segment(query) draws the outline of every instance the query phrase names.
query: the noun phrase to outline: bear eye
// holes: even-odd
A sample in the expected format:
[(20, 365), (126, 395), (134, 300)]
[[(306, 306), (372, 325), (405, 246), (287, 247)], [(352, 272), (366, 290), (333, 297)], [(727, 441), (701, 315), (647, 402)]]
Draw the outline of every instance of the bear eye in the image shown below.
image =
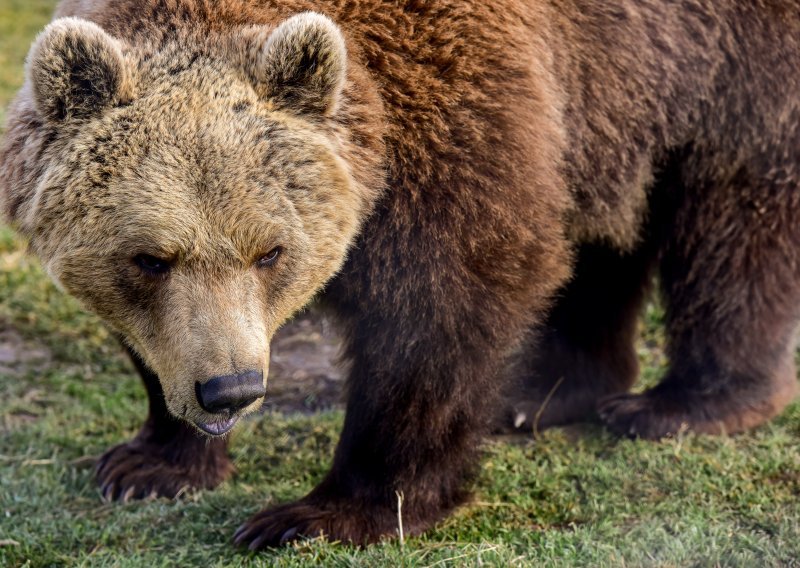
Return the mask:
[(282, 251), (282, 247), (279, 246), (274, 248), (267, 253), (260, 257), (256, 262), (257, 267), (261, 268), (265, 268), (273, 266), (277, 261), (278, 258)]
[(170, 270), (171, 266), (170, 261), (146, 254), (140, 254), (133, 257), (133, 261), (145, 274), (156, 276), (165, 274)]

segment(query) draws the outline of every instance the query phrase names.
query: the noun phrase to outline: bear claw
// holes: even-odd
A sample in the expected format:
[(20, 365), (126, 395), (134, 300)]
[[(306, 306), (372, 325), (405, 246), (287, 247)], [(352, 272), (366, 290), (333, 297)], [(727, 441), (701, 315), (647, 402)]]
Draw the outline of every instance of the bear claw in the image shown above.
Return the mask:
[(597, 414), (609, 430), (618, 435), (634, 439), (644, 439), (657, 440), (671, 437), (690, 430), (697, 432), (716, 433), (716, 428), (724, 428), (723, 424), (724, 420), (714, 419), (713, 406), (706, 402), (697, 403), (687, 396), (679, 403), (651, 391), (640, 394), (625, 393), (604, 398), (598, 406)]
[(171, 457), (167, 447), (133, 441), (113, 447), (102, 456), (95, 469), (102, 499), (108, 502), (114, 501), (127, 502), (131, 500), (150, 499), (161, 497), (176, 499), (192, 490), (213, 488), (230, 475), (233, 468), (226, 456), (222, 459), (196, 460), (187, 464)]
[[(234, 535), (234, 543), (239, 546), (245, 546), (250, 550), (254, 551), (270, 547), (283, 546), (295, 540), (313, 535), (320, 536), (329, 536), (311, 519), (319, 516), (311, 513), (311, 509), (303, 506), (294, 507), (290, 504), (270, 509), (263, 510), (239, 527)], [(298, 517), (306, 516), (306, 520), (296, 519), (299, 524), (292, 526), (292, 513), (298, 514)], [(286, 524), (290, 525), (287, 529)]]
[(672, 434), (675, 428), (674, 424), (676, 417), (666, 415), (663, 411), (659, 412), (657, 402), (646, 395), (625, 393), (603, 398), (597, 408), (597, 413), (601, 421), (615, 434), (631, 438), (659, 439)]
[(394, 536), (396, 529), (396, 519), (390, 514), (383, 514), (383, 510), (371, 511), (359, 511), (347, 506), (319, 505), (304, 500), (260, 511), (238, 528), (233, 537), (234, 544), (256, 551), (265, 548), (283, 546), (294, 541), (310, 538), (324, 538), (332, 542), (341, 542), (360, 545), (376, 542), (385, 536)]

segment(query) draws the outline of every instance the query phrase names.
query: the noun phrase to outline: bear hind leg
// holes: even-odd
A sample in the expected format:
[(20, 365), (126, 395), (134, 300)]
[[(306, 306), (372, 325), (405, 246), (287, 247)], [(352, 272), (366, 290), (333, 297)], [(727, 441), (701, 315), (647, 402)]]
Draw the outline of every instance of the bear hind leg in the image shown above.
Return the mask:
[(514, 377), (507, 390), (498, 429), (502, 432), (533, 430), (596, 418), (595, 408), (598, 400), (607, 395), (627, 392), (638, 376), (638, 362), (634, 347), (638, 314), (650, 288), (653, 259), (645, 246), (635, 252), (621, 253), (600, 245), (584, 245), (579, 252), (573, 278), (558, 295), (558, 301), (541, 333), (524, 351), (512, 371)]
[[(791, 212), (800, 208), (791, 176), (778, 176), (779, 183), (753, 184), (743, 177), (723, 191), (712, 191), (707, 187), (679, 208), (674, 232), (667, 240), (661, 256), (661, 281), (667, 305), (668, 356), (671, 366), (661, 383), (642, 394), (614, 394), (600, 403), (599, 413), (610, 429), (621, 435), (657, 439), (685, 430), (714, 434), (734, 433), (754, 427), (777, 415), (793, 398), (798, 388), (794, 361), (795, 331), (800, 309), (800, 232)], [(700, 201), (698, 195), (709, 196)]]

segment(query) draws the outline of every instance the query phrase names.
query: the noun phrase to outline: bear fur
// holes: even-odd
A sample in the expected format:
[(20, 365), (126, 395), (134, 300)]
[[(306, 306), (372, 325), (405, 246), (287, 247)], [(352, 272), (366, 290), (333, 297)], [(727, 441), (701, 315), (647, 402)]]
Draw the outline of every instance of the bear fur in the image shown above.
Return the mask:
[[(226, 429), (261, 400), (221, 416), (204, 408), (198, 390), (215, 377), (268, 370), (269, 340), (278, 326), (316, 295), (338, 318), (346, 337), (345, 355), (350, 364), (345, 424), (331, 470), (315, 490), (299, 501), (265, 509), (240, 528), (235, 540), (254, 549), (282, 544), (306, 534), (365, 544), (396, 533), (396, 492), (403, 491), (406, 533), (423, 532), (464, 500), (483, 434), (497, 426), (498, 407), (536, 428), (599, 416), (613, 432), (656, 439), (686, 428), (705, 433), (730, 433), (754, 427), (780, 412), (795, 394), (794, 333), (800, 312), (800, 127), (800, 14), (791, 0), (570, 0), (565, 2), (318, 0), (65, 0), (30, 52), (25, 85), (11, 108), (0, 160), (1, 205), (57, 283), (106, 320), (129, 348), (150, 395), (150, 415), (135, 440), (108, 450), (97, 466), (104, 497), (123, 500), (216, 486), (232, 472), (223, 436), (201, 437), (209, 426)], [(656, 273), (667, 311), (669, 369), (659, 385), (638, 395), (628, 392), (638, 372), (633, 344), (638, 314)]]

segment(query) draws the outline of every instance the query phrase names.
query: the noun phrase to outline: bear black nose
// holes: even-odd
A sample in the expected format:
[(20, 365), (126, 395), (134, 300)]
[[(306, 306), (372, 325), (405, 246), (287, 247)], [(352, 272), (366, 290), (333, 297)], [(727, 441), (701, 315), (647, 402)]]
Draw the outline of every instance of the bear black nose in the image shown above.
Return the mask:
[(234, 412), (247, 406), (265, 395), (266, 390), (263, 384), (263, 372), (252, 370), (237, 374), (214, 377), (203, 384), (196, 382), (196, 395), (201, 407), (208, 412), (219, 413), (226, 411)]

